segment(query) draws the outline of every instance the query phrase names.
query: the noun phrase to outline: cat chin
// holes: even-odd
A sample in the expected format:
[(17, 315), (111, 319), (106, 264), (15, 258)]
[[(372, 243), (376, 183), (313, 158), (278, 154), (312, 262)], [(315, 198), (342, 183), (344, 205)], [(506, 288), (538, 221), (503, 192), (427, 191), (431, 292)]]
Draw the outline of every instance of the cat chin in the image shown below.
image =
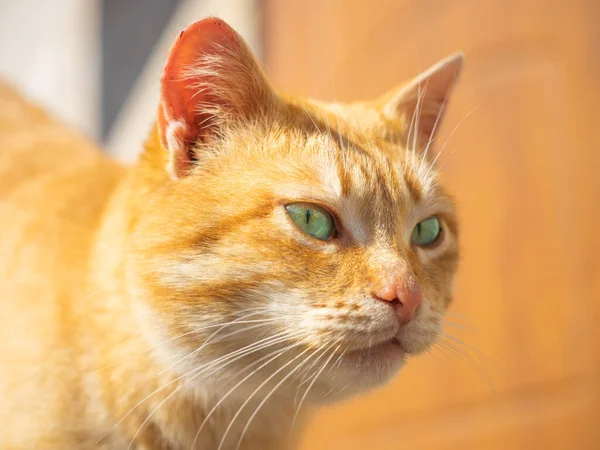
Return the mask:
[[(305, 403), (315, 405), (334, 403), (379, 387), (390, 381), (404, 365), (406, 360), (406, 351), (396, 342), (391, 340), (370, 347), (345, 353), (343, 357), (328, 369), (327, 365), (314, 381), (309, 377), (307, 382), (305, 377), (291, 378), (289, 382), (272, 392), (272, 396), (297, 402), (299, 393), (301, 399), (306, 391)], [(261, 398), (273, 390), (280, 380), (281, 376), (275, 377), (265, 385), (261, 384), (278, 369), (268, 368), (251, 378), (243, 381), (244, 376), (231, 374), (244, 373), (244, 364), (229, 368), (228, 373), (215, 374), (209, 377), (192, 380), (186, 380), (185, 387), (200, 399), (215, 394), (218, 400), (225, 394), (229, 400), (238, 403), (243, 402), (251, 396)], [(321, 368), (312, 368), (314, 374)], [(290, 372), (281, 370), (282, 376)]]
[(329, 403), (347, 398), (380, 387), (390, 381), (402, 368), (406, 361), (406, 353), (398, 343), (392, 341), (388, 341), (365, 349), (352, 351), (346, 354), (335, 369), (330, 371), (325, 370), (322, 376), (322, 380), (314, 393), (312, 400), (317, 403)]

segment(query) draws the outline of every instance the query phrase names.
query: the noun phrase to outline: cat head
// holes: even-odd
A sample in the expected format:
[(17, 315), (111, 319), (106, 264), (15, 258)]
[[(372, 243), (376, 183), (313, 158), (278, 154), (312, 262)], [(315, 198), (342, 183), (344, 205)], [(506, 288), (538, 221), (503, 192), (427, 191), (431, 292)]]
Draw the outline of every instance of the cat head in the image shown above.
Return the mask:
[(127, 272), (132, 295), (143, 312), (147, 333), (161, 362), (193, 383), (220, 386), (238, 383), (237, 392), (246, 395), (266, 380), (287, 379), (294, 389), (302, 382), (312, 384), (309, 400), (345, 388), (344, 393), (355, 392), (384, 383), (402, 366), (407, 356), (423, 352), (434, 343), (440, 332), (442, 318), (452, 298), (453, 279), (458, 263), (458, 230), (454, 204), (438, 180), (431, 146), (447, 99), (462, 67), (462, 55), (449, 57), (406, 84), (373, 101), (348, 104), (328, 104), (281, 94), (271, 86), (247, 46), (236, 32), (219, 19), (206, 18), (183, 31), (172, 48), (164, 70), (158, 118), (137, 170), (140, 185), (127, 260)]

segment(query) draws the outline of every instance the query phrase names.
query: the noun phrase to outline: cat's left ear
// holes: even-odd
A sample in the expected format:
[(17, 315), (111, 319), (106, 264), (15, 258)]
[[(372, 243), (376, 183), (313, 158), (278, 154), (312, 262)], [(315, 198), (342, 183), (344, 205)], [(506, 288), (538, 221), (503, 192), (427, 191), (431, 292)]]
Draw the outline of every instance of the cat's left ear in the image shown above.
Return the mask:
[[(440, 61), (399, 89), (386, 97), (382, 111), (385, 118), (393, 123), (400, 124), (405, 139), (412, 141), (415, 137), (415, 128), (417, 132), (416, 139), (420, 146), (426, 145), (433, 140), (440, 126), (448, 99), (458, 79), (464, 64), (464, 57), (462, 53), (456, 53)], [(412, 146), (413, 142), (407, 142), (407, 147)]]
[(186, 176), (198, 158), (199, 144), (208, 144), (228, 126), (240, 121), (251, 119), (265, 112), (275, 101), (276, 97), (253, 54), (244, 41), (228, 24), (217, 18), (210, 17), (194, 23), (181, 33), (171, 48), (161, 79), (161, 97), (158, 114), (158, 129), (161, 142), (168, 152), (167, 172), (175, 179)]

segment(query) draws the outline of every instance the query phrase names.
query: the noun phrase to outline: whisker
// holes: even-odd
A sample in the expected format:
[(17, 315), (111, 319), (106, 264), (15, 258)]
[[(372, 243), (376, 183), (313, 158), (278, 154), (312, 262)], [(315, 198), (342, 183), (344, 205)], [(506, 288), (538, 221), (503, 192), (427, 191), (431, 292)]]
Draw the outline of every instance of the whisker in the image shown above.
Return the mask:
[(447, 317), (453, 319), (454, 323), (457, 323), (464, 322), (461, 324), (468, 328), (474, 329), (476, 328), (469, 323), (466, 322), (470, 321), (469, 317), (465, 314), (464, 313), (454, 312), (449, 311), (445, 313), (445, 321)]
[(429, 138), (424, 150), (422, 157), (419, 164), (419, 171), (421, 171), (423, 164), (426, 160), (429, 149), (434, 141), (435, 134), (439, 123), (445, 109), (447, 102), (448, 96), (445, 96), (439, 109)]
[(138, 428), (138, 429), (132, 438), (127, 448), (127, 450), (131, 449), (137, 437), (147, 423), (160, 407), (174, 395), (181, 390), (182, 386), (179, 386), (175, 389), (168, 395), (150, 412), (146, 418)]
[(318, 355), (308, 367), (304, 367), (303, 371), (304, 373), (301, 378), (298, 384), (294, 398), (294, 405), (298, 405), (298, 395), (299, 397), (301, 387), (306, 383), (309, 383), (311, 379), (315, 372), (319, 370), (317, 367), (314, 372), (311, 373), (311, 370), (318, 362), (327, 352), (328, 348), (326, 344), (323, 344), (318, 347), (323, 349), (322, 353)]
[(484, 352), (471, 346), (462, 340), (446, 333), (442, 333), (443, 337), (452, 341), (459, 345), (461, 345), (480, 356), (484, 357), (486, 356)]
[[(337, 391), (337, 395), (339, 395), (345, 391), (352, 383), (353, 382), (349, 382), (347, 383)], [(326, 399), (330, 394), (334, 392), (336, 387), (334, 386), (330, 391), (323, 396), (323, 399)]]
[(269, 341), (259, 346), (253, 347), (245, 351), (238, 354), (235, 358), (231, 359), (229, 358), (236, 355), (231, 355), (225, 360), (225, 364), (219, 366), (216, 364), (222, 361), (216, 361), (205, 369), (214, 369), (208, 373), (202, 373), (205, 371), (202, 371), (194, 375), (193, 379), (202, 374), (206, 376), (209, 376), (217, 372), (232, 363), (238, 360), (256, 352), (289, 340), (292, 338), (299, 337), (303, 335), (303, 333), (299, 332), (297, 334), (283, 335), (284, 336), (279, 335), (276, 339)]
[(305, 112), (308, 116), (312, 122), (314, 126), (319, 133), (319, 134), (323, 134), (319, 127), (317, 125), (313, 117), (308, 110), (304, 105), (301, 105), (301, 107)]
[(416, 117), (418, 114), (418, 107), (421, 96), (421, 87), (419, 83), (418, 88), (417, 95), (417, 103), (413, 111), (406, 138), (406, 142), (407, 150), (410, 150), (411, 154), (411, 163), (414, 163), (414, 148), (411, 148), (410, 144), (411, 142), (411, 136), (416, 133)]
[(423, 87), (423, 91), (421, 93), (421, 85), (419, 82), (418, 89), (418, 95), (416, 109), (418, 110), (416, 119), (415, 128), (413, 134), (413, 141), (411, 155), (411, 162), (414, 166), (417, 149), (417, 145), (418, 143), (417, 139), (419, 131), (420, 120), (422, 113), (424, 101), (429, 83), (428, 79)]
[[(312, 355), (310, 355), (306, 358), (277, 383), (272, 389), (263, 399), (256, 408), (248, 420), (241, 434), (236, 447), (236, 450), (238, 450), (245, 434), (249, 428), (251, 423), (258, 413), (262, 407), (276, 390), (291, 376), (304, 364), (307, 362)], [(319, 348), (312, 354), (314, 354), (320, 350)]]
[[(159, 375), (171, 369), (186, 359), (194, 355), (199, 353), (210, 344), (213, 338), (221, 331), (225, 328), (232, 325), (239, 323), (234, 321), (224, 325), (213, 333), (204, 341), (202, 345), (166, 368), (159, 372)], [(234, 335), (251, 330), (252, 329), (259, 328), (265, 326), (265, 324), (274, 322), (278, 319), (268, 319), (263, 322), (256, 325), (251, 326), (242, 328), (234, 331), (221, 337), (221, 339), (225, 339)]]
[(346, 350), (343, 350), (340, 354), (338, 358), (332, 365), (330, 370), (340, 366), (342, 362)]
[(143, 350), (134, 353), (126, 356), (120, 359), (116, 362), (111, 364), (92, 371), (94, 373), (98, 373), (109, 369), (123, 363), (129, 359), (143, 354), (151, 351), (163, 345), (168, 343), (182, 338), (190, 334), (197, 332), (196, 330), (191, 330), (169, 339), (161, 341), (161, 342), (153, 346), (148, 347)]
[[(260, 362), (265, 359), (271, 357), (267, 361), (254, 370), (235, 385), (216, 403), (206, 416), (200, 426), (195, 436), (191, 446), (192, 450), (194, 448), (198, 438), (204, 426), (208, 420), (216, 410), (230, 394), (260, 370), (288, 351), (292, 348), (301, 345), (301, 343), (295, 343), (281, 350), (277, 350), (266, 355), (254, 362), (253, 365)], [(276, 353), (274, 357), (271, 356)]]
[(460, 324), (453, 322), (451, 322), (445, 319), (443, 319), (442, 322), (445, 326), (446, 325), (460, 329), (474, 331), (476, 330), (472, 327), (468, 325)]
[(496, 396), (496, 391), (492, 381), (488, 374), (486, 370), (477, 359), (474, 358), (469, 354), (465, 352), (461, 351), (462, 350), (451, 343), (453, 342), (443, 341), (439, 341), (436, 345), (443, 347), (450, 352), (461, 359), (469, 365), (478, 375), (482, 376), (489, 388), (492, 393)]
[(450, 134), (442, 146), (440, 150), (430, 165), (424, 177), (424, 179), (428, 177), (436, 162), (443, 152), (446, 146), (454, 134), (463, 122), (474, 112), (482, 105), (480, 104), (471, 109), (460, 121), (459, 121)]
[[(96, 443), (96, 445), (113, 431), (137, 408), (143, 403), (158, 392), (193, 373), (195, 378), (198, 371), (200, 371), (208, 366), (214, 365), (222, 360), (227, 358), (240, 351), (241, 350), (236, 351), (193, 369), (177, 377), (158, 388), (146, 396), (135, 405), (122, 417), (114, 424), (112, 428), (99, 439)], [(262, 347), (258, 344), (268, 339), (267, 338), (247, 346), (240, 350), (249, 349), (249, 348), (257, 345), (259, 346), (244, 354), (244, 356), (279, 342), (280, 336), (285, 335), (281, 340), (289, 339), (286, 332), (281, 333), (270, 337), (270, 338), (275, 340), (275, 342), (269, 342)]]
[(456, 150), (456, 148), (453, 148), (451, 152), (440, 165), (437, 170), (440, 172), (448, 161), (452, 157)]
[[(224, 325), (221, 323), (213, 324), (198, 328), (192, 330), (181, 334), (177, 336), (164, 340), (155, 345), (122, 358), (118, 361), (114, 363), (98, 369), (96, 369), (92, 372), (100, 372), (108, 369), (118, 365), (124, 362), (129, 359), (151, 351), (157, 348), (162, 345), (175, 341), (191, 334), (198, 333), (207, 329), (214, 328)], [(243, 317), (249, 317), (252, 315), (260, 313), (261, 311)], [(248, 323), (246, 322), (238, 322), (241, 323)]]
[(457, 356), (453, 354), (449, 354), (447, 350), (438, 343), (432, 347), (432, 348), (436, 350), (447, 359), (450, 361), (453, 358), (450, 356), (454, 356), (455, 358), (459, 358)]
[(263, 381), (243, 403), (238, 410), (234, 415), (228, 426), (225, 430), (217, 450), (221, 450), (223, 446), (227, 436), (233, 425), (235, 421), (239, 416), (244, 408), (251, 400), (255, 396), (257, 392), (265, 386), (271, 379), (288, 366), (307, 352), (311, 349), (306, 347), (306, 349), (275, 371), (273, 374)]
[(303, 377), (302, 377), (298, 387), (298, 391), (304, 384), (310, 382), (310, 378), (314, 375), (314, 372), (311, 374), (310, 370), (315, 366), (322, 357), (326, 355), (327, 351), (326, 353), (327, 348), (324, 348), (324, 352), (317, 357), (309, 366), (305, 368), (305, 372)]
[(329, 357), (325, 362), (319, 371), (316, 373), (301, 399), (299, 404), (296, 410), (296, 412), (293, 418), (291, 427), (293, 428), (296, 422), (298, 416), (300, 412), (302, 406), (309, 392), (315, 383), (318, 378), (327, 366), (330, 361), (337, 351), (340, 348), (341, 344), (337, 344), (339, 345), (334, 349)]

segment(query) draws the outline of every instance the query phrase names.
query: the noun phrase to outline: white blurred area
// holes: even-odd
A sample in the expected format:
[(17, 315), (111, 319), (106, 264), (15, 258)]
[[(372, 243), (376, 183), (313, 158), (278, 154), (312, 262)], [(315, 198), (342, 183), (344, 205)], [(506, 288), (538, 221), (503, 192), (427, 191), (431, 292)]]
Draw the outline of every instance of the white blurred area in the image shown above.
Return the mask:
[[(102, 69), (102, 0), (0, 0), (0, 78), (16, 87), (27, 97), (70, 125), (95, 138), (99, 138), (101, 129)], [(105, 144), (109, 153), (123, 162), (133, 162), (137, 157), (155, 116), (158, 99), (160, 75), (170, 46), (181, 30), (191, 23), (209, 15), (221, 17), (229, 23), (243, 36), (260, 58), (260, 0), (181, 0), (169, 21), (119, 113)]]
[(0, 77), (18, 89), (29, 99), (52, 112), (63, 121), (94, 137), (98, 137), (100, 121), (100, 68), (101, 61), (99, 0), (0, 0)]

